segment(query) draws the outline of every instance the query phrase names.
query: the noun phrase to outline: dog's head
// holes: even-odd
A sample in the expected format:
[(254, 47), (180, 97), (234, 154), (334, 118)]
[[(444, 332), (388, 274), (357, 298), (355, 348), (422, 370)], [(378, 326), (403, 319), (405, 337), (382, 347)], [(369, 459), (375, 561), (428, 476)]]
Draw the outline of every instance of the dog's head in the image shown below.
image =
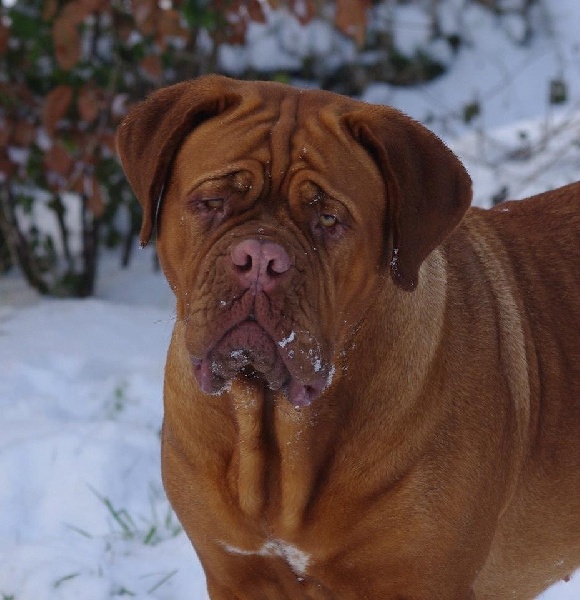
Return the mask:
[(165, 273), (177, 297), (178, 318), (187, 323), (187, 344), (198, 383), (205, 393), (217, 393), (239, 374), (260, 377), (273, 389), (283, 389), (294, 405), (307, 405), (325, 389), (333, 377), (333, 358), (348, 332), (363, 318), (389, 271), (396, 286), (411, 291), (416, 287), (422, 262), (460, 221), (471, 200), (471, 182), (462, 165), (432, 132), (392, 108), (369, 105), (327, 92), (306, 91), (275, 83), (235, 81), (221, 76), (209, 76), (160, 90), (132, 110), (118, 130), (117, 145), (122, 164), (144, 211), (140, 242), (147, 244), (156, 223), (159, 255)]

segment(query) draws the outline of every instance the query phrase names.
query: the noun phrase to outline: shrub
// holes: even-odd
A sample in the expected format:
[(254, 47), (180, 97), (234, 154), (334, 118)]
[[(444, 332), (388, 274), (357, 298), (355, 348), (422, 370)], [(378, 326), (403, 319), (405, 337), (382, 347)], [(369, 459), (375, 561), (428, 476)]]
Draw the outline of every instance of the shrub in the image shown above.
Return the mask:
[(133, 197), (115, 157), (114, 131), (130, 103), (142, 98), (155, 87), (212, 70), (214, 56), (198, 48), (198, 36), (202, 30), (215, 27), (215, 15), (202, 0), (185, 0), (181, 13), (171, 7), (162, 7), (154, 0), (119, 1), (115, 0), (20, 0), (10, 7), (2, 9), (0, 26), (0, 88), (0, 222), (3, 238), (0, 248), (7, 246), (29, 280), (40, 292), (55, 295), (87, 296), (93, 292), (99, 246), (103, 243), (113, 247), (123, 241), (127, 250), (139, 224)]

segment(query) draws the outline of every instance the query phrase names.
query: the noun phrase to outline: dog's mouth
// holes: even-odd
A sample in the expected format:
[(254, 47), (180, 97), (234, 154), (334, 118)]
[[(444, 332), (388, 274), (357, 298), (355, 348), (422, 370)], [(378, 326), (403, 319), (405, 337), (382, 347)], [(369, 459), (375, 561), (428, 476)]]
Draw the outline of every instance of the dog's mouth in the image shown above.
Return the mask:
[(295, 332), (276, 342), (258, 323), (251, 318), (231, 328), (203, 358), (192, 357), (193, 371), (201, 390), (207, 394), (216, 395), (224, 392), (235, 377), (246, 377), (263, 380), (269, 389), (282, 391), (293, 406), (302, 407), (310, 405), (324, 390), (329, 384), (332, 378), (332, 371), (320, 357), (318, 352), (311, 348), (305, 351), (298, 347)]

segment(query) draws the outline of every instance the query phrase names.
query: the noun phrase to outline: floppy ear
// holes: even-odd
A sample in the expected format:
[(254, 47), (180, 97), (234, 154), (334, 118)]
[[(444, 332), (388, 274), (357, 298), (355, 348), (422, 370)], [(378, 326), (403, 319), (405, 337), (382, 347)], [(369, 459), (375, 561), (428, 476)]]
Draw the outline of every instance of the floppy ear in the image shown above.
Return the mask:
[(387, 217), (392, 243), (390, 260), (391, 274), (395, 283), (402, 288), (410, 291), (416, 288), (420, 265), (434, 248), (438, 246), (460, 221), (471, 202), (471, 179), (460, 161), (435, 134), (403, 113), (388, 107), (370, 106), (343, 116), (343, 121), (357, 140), (362, 144), (377, 163), (385, 183), (387, 198)]
[(240, 101), (240, 95), (234, 92), (234, 82), (228, 78), (215, 75), (211, 75), (167, 87), (154, 92), (148, 99), (132, 108), (116, 131), (116, 147), (125, 173), (143, 209), (143, 218), (140, 237), (141, 245), (146, 245), (151, 236), (157, 210), (165, 184), (169, 176), (173, 160), (183, 140), (201, 122), (224, 111)]

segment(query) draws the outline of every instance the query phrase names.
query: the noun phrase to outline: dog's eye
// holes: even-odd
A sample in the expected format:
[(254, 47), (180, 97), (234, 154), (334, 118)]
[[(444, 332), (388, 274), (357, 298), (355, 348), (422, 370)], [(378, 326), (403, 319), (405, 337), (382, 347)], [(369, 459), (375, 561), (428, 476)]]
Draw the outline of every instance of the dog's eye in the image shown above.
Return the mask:
[(327, 228), (331, 228), (337, 225), (338, 221), (337, 217), (331, 214), (321, 214), (319, 217), (319, 223), (322, 227)]
[(211, 198), (203, 201), (204, 206), (209, 210), (216, 211), (220, 210), (224, 207), (225, 201), (223, 198)]

